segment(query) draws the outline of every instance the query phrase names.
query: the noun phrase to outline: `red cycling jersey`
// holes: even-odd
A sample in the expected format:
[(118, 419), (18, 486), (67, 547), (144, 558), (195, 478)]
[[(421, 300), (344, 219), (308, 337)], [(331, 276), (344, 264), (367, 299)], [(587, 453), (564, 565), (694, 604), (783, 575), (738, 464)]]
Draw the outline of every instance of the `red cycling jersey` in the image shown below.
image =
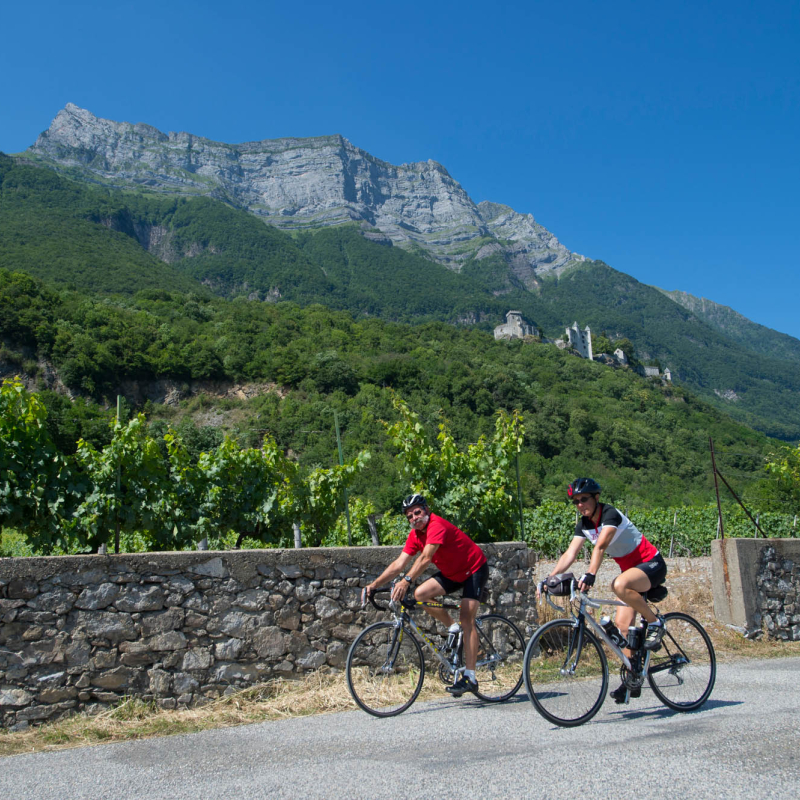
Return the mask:
[(478, 546), (465, 533), (443, 518), (431, 513), (429, 521), (424, 534), (412, 529), (403, 548), (403, 552), (412, 556), (421, 551), (427, 543), (440, 545), (432, 559), (433, 563), (445, 577), (456, 582), (464, 582), (471, 575), (478, 571), (486, 562), (486, 557)]

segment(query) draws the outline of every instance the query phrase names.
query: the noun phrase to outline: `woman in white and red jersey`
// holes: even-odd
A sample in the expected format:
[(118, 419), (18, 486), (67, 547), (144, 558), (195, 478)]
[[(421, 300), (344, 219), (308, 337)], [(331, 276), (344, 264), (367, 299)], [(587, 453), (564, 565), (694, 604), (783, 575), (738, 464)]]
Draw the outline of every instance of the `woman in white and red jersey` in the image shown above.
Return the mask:
[[(612, 581), (612, 590), (627, 606), (617, 608), (615, 623), (624, 636), (629, 626), (634, 624), (636, 612), (640, 613), (648, 623), (644, 646), (648, 650), (657, 649), (664, 634), (663, 620), (654, 613), (640, 594), (651, 588), (663, 584), (666, 576), (667, 566), (658, 549), (642, 535), (631, 521), (620, 510), (599, 501), (600, 487), (592, 478), (578, 478), (567, 487), (567, 496), (580, 512), (573, 540), (556, 565), (551, 575), (563, 572), (571, 566), (588, 539), (594, 547), (588, 569), (579, 580), (578, 588), (585, 592), (594, 584), (596, 574), (605, 555), (612, 557), (620, 566), (621, 574)], [(610, 694), (618, 702), (624, 702), (626, 689), (624, 685)], [(631, 690), (631, 697), (638, 696), (638, 690)]]

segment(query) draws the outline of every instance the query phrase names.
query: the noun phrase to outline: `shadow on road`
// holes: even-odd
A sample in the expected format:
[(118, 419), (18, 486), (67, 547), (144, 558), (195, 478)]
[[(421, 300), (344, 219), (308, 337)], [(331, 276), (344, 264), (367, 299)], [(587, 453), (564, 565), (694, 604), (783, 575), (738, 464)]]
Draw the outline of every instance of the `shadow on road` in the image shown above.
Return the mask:
[(652, 707), (641, 709), (622, 708), (611, 712), (611, 718), (599, 721), (607, 724), (620, 720), (632, 720), (642, 718), (654, 720), (687, 714), (699, 715), (715, 709), (741, 705), (745, 702), (743, 701), (708, 700), (704, 705), (694, 711), (686, 712), (680, 712), (661, 706)]

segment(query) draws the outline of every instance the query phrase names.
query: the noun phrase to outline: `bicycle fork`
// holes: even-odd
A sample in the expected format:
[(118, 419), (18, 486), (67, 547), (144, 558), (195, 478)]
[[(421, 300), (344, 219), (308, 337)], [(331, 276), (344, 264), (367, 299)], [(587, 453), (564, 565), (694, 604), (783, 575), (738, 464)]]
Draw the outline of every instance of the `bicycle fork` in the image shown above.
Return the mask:
[(570, 636), (566, 658), (559, 672), (563, 676), (574, 676), (582, 650), (584, 626), (582, 618), (576, 627), (576, 629)]
[(402, 625), (395, 625), (394, 633), (387, 645), (386, 659), (379, 671), (387, 673), (393, 672), (395, 662), (399, 652), (404, 629)]

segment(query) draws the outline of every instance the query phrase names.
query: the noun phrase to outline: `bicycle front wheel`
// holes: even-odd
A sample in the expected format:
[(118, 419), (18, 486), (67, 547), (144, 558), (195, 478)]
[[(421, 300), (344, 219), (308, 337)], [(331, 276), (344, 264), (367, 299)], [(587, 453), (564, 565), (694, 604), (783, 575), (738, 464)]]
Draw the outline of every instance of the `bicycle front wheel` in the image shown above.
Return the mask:
[(378, 622), (364, 629), (351, 645), (346, 662), (346, 677), (349, 690), (356, 703), (365, 711), (375, 716), (386, 717), (402, 713), (416, 700), (423, 684), (425, 668), (421, 645), (408, 629), (389, 622)]
[(715, 652), (710, 638), (702, 626), (688, 614), (673, 612), (664, 616), (665, 631), (660, 649), (651, 656), (647, 677), (651, 688), (660, 701), (671, 709), (683, 712), (697, 709), (709, 698), (715, 682), (716, 670)]
[(524, 677), (529, 697), (540, 714), (552, 723), (565, 727), (577, 726), (590, 720), (600, 708), (605, 698), (608, 684), (608, 668), (606, 656), (596, 637), (589, 631), (571, 620), (563, 619), (549, 622), (538, 629), (529, 642), (524, 657)]
[(484, 701), (493, 702), (502, 702), (513, 696), (519, 689), (523, 680), (523, 663), (525, 647), (524, 637), (518, 628), (509, 620), (499, 615), (489, 614), (475, 620), (479, 644), (476, 663), (476, 675), (478, 682), (477, 696)]

